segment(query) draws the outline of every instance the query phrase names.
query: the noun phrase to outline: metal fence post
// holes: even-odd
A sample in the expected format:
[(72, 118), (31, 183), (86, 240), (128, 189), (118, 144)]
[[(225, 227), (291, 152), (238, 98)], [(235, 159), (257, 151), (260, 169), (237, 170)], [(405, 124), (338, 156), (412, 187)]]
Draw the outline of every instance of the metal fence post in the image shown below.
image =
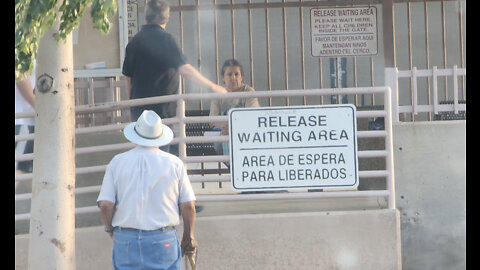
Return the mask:
[[(387, 177), (387, 189), (389, 194), (388, 197), (388, 209), (396, 209), (396, 203), (394, 170), (393, 149), (393, 130), (392, 126), (393, 124), (392, 117), (393, 111), (392, 100), (392, 93), (391, 88), (387, 87), (385, 91), (384, 98), (384, 102), (385, 106), (384, 109), (386, 112), (385, 120), (384, 124), (387, 135), (385, 138), (385, 149), (388, 153), (386, 157), (386, 170), (388, 174)], [(396, 115), (398, 118), (398, 113)]]
[(178, 150), (180, 160), (184, 160), (186, 156), (186, 144), (184, 139), (186, 138), (185, 119), (185, 100), (182, 96), (182, 94), (181, 94), (179, 95), (178, 96), (176, 117), (178, 121), (177, 128), (178, 128), (178, 132), (177, 137), (179, 137), (180, 141), (178, 145)]
[(391, 95), (392, 119), (393, 123), (399, 122), (398, 93), (398, 69), (396, 68), (385, 68), (385, 85), (391, 89)]

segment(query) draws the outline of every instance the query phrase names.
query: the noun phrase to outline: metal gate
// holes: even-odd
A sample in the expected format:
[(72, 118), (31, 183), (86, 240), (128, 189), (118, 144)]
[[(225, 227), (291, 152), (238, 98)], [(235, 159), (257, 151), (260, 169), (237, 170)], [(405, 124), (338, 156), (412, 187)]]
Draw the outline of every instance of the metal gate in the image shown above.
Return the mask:
[[(205, 76), (218, 83), (223, 84), (220, 74), (221, 65), (226, 59), (235, 58), (242, 63), (244, 70), (244, 82), (257, 90), (282, 90), (297, 89), (386, 86), (385, 68), (397, 68), (401, 70), (432, 70), (434, 66), (439, 69), (466, 68), (465, 44), (466, 0), (393, 0), (321, 1), (303, 0), (299, 1), (273, 0), (179, 0), (171, 2), (171, 18), (166, 28), (176, 39), (190, 63), (197, 67)], [(311, 9), (330, 9), (337, 8), (373, 7), (377, 10), (376, 19), (378, 49), (376, 55), (364, 56), (322, 57), (312, 56), (311, 43), (312, 39), (310, 13)], [(374, 95), (352, 94), (347, 96), (314, 97), (264, 98), (259, 100), (262, 106), (307, 105), (337, 103), (354, 103), (358, 108), (382, 105), (382, 99)], [(98, 88), (88, 81), (88, 86), (81, 90), (84, 79), (78, 78), (76, 82), (76, 95), (79, 101), (76, 105), (90, 104), (94, 97), (97, 102), (111, 101), (111, 97), (119, 97), (124, 94), (122, 77), (117, 77), (115, 87)], [(439, 103), (455, 99), (466, 100), (466, 78), (463, 74), (458, 80), (459, 96), (453, 97), (454, 80), (445, 77), (438, 81), (437, 89), (442, 96)], [(414, 82), (411, 78), (399, 81), (399, 99), (404, 100), (413, 99), (414, 83), (425, 93), (432, 93), (433, 87), (431, 79), (427, 77)], [(129, 29), (130, 38), (144, 23), (145, 0), (127, 1), (128, 14), (135, 12), (135, 21)], [(209, 99), (187, 102), (187, 110), (209, 110)], [(183, 80), (181, 89), (185, 93), (204, 93), (208, 91)], [(423, 95), (418, 100), (424, 104), (434, 104), (432, 95)], [(433, 120), (431, 113), (427, 118), (406, 115), (405, 120)], [(101, 122), (100, 115), (94, 121), (92, 116), (81, 120), (86, 123), (90, 121), (94, 125)], [(113, 118), (129, 119), (128, 112), (123, 112)]]
[[(171, 5), (171, 18), (166, 30), (175, 36), (189, 61), (205, 75), (218, 83), (223, 83), (219, 73), (223, 61), (230, 58), (236, 58), (244, 65), (244, 82), (259, 90), (276, 90), (351, 87), (364, 87), (385, 85), (384, 67), (396, 67), (401, 70), (422, 69), (430, 69), (434, 66), (441, 68), (450, 68), (455, 65), (459, 68), (465, 68), (465, 46), (466, 0), (404, 1), (397, 0), (321, 1), (295, 1), (277, 0), (273, 1), (237, 0), (179, 0)], [(315, 8), (353, 7), (372, 6), (377, 8), (378, 54), (369, 56), (327, 57), (314, 57), (311, 53), (311, 37), (310, 10)], [(373, 95), (352, 95), (343, 97), (334, 97), (325, 99), (309, 97), (287, 98), (272, 98), (260, 100), (263, 106), (317, 104), (347, 102), (360, 106), (380, 105), (382, 101)], [(186, 105), (189, 109), (208, 109), (208, 99)], [(196, 93), (206, 91), (184, 81), (183, 90), (187, 93)], [(144, 1), (137, 1), (139, 18), (143, 18)], [(447, 93), (451, 83), (446, 80), (438, 86)], [(465, 81), (463, 77), (460, 92), (464, 95)], [(428, 80), (426, 87), (430, 87)]]

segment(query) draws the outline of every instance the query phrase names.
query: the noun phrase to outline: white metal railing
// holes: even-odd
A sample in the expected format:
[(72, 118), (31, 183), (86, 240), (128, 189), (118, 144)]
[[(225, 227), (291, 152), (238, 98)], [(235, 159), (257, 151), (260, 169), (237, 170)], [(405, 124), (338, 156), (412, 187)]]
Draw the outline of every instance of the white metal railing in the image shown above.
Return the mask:
[[(400, 71), (396, 68), (385, 68), (385, 82), (392, 90), (392, 97), (393, 111), (392, 118), (395, 123), (400, 121), (400, 114), (409, 113), (413, 114), (412, 118), (420, 112), (437, 114), (440, 112), (453, 112), (456, 114), (460, 111), (466, 111), (466, 103), (463, 104), (459, 103), (459, 96), (466, 102), (465, 87), (466, 68), (458, 69), (456, 65), (451, 69), (438, 69), (435, 67), (432, 69), (419, 70), (414, 67), (410, 70), (406, 70)], [(399, 87), (399, 78), (410, 78), (410, 92), (404, 88)], [(410, 93), (408, 104), (404, 104), (400, 100), (402, 96), (405, 97)], [(419, 78), (426, 78), (426, 83), (423, 87), (419, 87)], [(441, 98), (444, 101), (450, 101), (451, 104), (440, 104)], [(442, 76), (444, 80), (440, 91), (439, 82)], [(420, 95), (424, 96), (423, 105), (420, 101)], [(451, 80), (453, 87), (449, 86), (447, 79)], [(459, 79), (463, 82), (459, 85)]]
[[(358, 130), (357, 134), (358, 138), (384, 138), (386, 147), (382, 150), (362, 150), (358, 152), (358, 159), (371, 158), (385, 158), (385, 169), (359, 171), (359, 178), (385, 178), (386, 184), (386, 190), (361, 190), (321, 192), (302, 192), (258, 194), (198, 195), (197, 201), (253, 200), (294, 199), (319, 198), (377, 197), (384, 197), (388, 199), (388, 209), (395, 209), (395, 198), (393, 160), (391, 113), (392, 109), (390, 87), (366, 87), (364, 88), (341, 88), (323, 89), (263, 91), (220, 94), (211, 93), (205, 94), (183, 94), (122, 101), (80, 106), (76, 106), (76, 113), (83, 113), (122, 110), (136, 105), (171, 102), (177, 101), (177, 117), (162, 119), (164, 124), (175, 124), (178, 129), (171, 144), (179, 144), (179, 157), (187, 164), (205, 162), (222, 162), (229, 161), (229, 155), (195, 156), (186, 156), (186, 143), (228, 142), (229, 136), (187, 136), (185, 132), (185, 124), (190, 123), (199, 123), (227, 121), (227, 116), (185, 116), (185, 101), (204, 99), (224, 99), (256, 97), (261, 98), (269, 97), (316, 96), (325, 96), (349, 94), (384, 94), (384, 105), (382, 110), (357, 111), (357, 118), (368, 118), (383, 117), (385, 121), (385, 130)], [(126, 150), (132, 148), (135, 144), (129, 143), (124, 143), (101, 145), (97, 146), (76, 148), (76, 155), (116, 150)], [(76, 128), (76, 134), (94, 133), (117, 130), (121, 130), (129, 123), (122, 123), (103, 126)], [(222, 175), (190, 175), (191, 183), (202, 182), (230, 182), (230, 174)], [(98, 172), (105, 172), (106, 164), (100, 164), (95, 166), (76, 168), (76, 175)], [(100, 192), (100, 185), (76, 188), (75, 194)], [(89, 213), (99, 211), (96, 206), (76, 208), (76, 214)], [(33, 160), (34, 154), (15, 155), (15, 161)], [(24, 181), (32, 179), (32, 174), (15, 175), (15, 181)], [(33, 139), (33, 134), (15, 136), (15, 141), (19, 141)], [(28, 193), (15, 195), (15, 201), (29, 199), (32, 195)], [(15, 221), (29, 219), (29, 213), (15, 215)], [(32, 117), (34, 113), (20, 113), (15, 115), (16, 118), (27, 117)]]

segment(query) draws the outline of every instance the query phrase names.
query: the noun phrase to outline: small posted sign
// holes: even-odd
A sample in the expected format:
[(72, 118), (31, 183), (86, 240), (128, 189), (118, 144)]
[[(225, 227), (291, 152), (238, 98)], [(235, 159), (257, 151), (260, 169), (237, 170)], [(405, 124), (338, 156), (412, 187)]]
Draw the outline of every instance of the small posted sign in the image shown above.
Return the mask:
[(229, 111), (230, 157), (230, 166), (232, 181), (232, 188), (237, 191), (265, 191), (295, 189), (303, 188), (316, 189), (331, 187), (358, 187), (358, 168), (356, 122), (356, 107), (350, 104), (333, 105), (303, 106), (256, 108), (234, 108)]
[(366, 6), (364, 7), (346, 7), (324, 8), (311, 8), (310, 13), (311, 41), (311, 55), (315, 57), (336, 57), (377, 55), (378, 49), (377, 9), (373, 6)]

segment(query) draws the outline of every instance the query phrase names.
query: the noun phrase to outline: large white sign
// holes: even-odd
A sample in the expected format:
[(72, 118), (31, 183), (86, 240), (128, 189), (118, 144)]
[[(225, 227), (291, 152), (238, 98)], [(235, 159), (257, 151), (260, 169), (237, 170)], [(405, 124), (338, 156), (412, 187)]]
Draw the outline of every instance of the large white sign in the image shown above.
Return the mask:
[(310, 12), (311, 28), (311, 56), (328, 57), (357, 56), (376, 55), (378, 51), (377, 30), (377, 9), (373, 6), (365, 7), (312, 8)]
[(280, 190), (303, 188), (313, 189), (329, 187), (358, 187), (358, 169), (356, 123), (356, 108), (350, 104), (333, 105), (303, 106), (256, 108), (234, 108), (229, 111), (230, 153), (230, 166), (232, 181), (232, 188), (237, 191)]

